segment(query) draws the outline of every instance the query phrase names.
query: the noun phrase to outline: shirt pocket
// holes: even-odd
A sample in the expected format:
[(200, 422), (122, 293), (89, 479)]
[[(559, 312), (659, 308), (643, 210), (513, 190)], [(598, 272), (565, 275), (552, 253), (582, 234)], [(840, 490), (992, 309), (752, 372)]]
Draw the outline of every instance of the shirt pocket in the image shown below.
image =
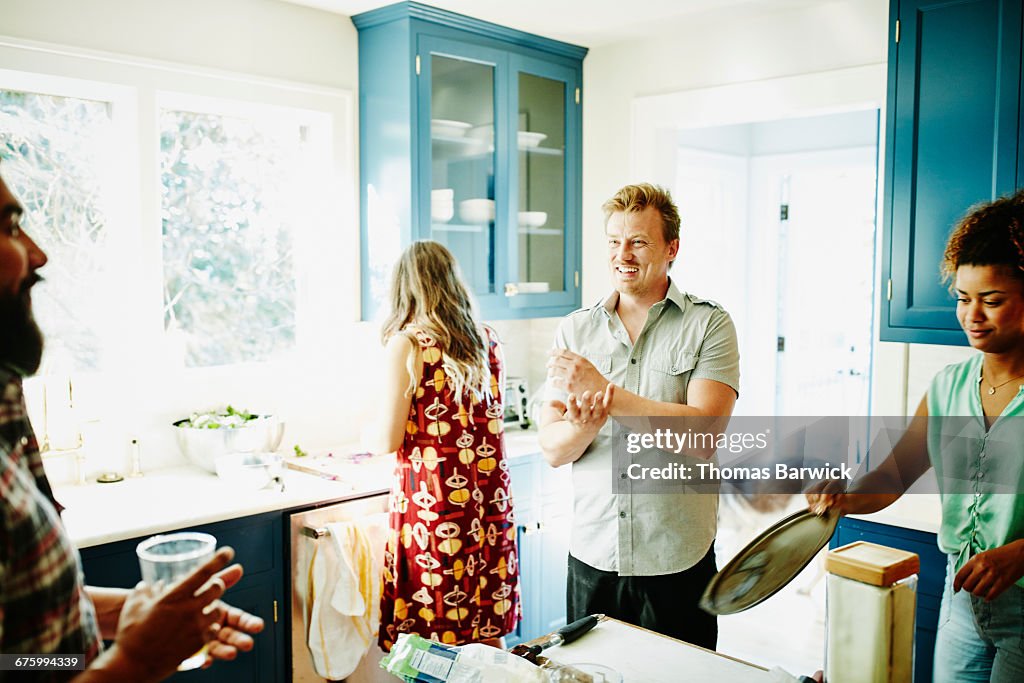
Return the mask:
[(652, 371), (649, 376), (651, 384), (652, 395), (648, 397), (665, 402), (686, 403), (687, 389), (691, 374), (697, 363), (697, 354), (686, 352), (676, 352), (651, 361), (650, 367)]

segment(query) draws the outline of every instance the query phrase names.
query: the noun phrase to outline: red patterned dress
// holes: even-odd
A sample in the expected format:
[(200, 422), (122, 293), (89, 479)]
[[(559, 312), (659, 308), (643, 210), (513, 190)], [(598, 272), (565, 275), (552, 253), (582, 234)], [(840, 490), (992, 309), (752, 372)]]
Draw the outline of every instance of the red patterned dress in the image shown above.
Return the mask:
[(400, 633), (410, 632), (451, 645), (499, 637), (512, 631), (520, 617), (516, 534), (503, 436), (501, 369), (494, 332), (487, 328), (492, 394), (473, 404), (453, 398), (450, 381), (442, 365), (442, 353), (432, 338), (421, 332), (414, 332), (423, 358), (423, 373), (412, 400), (403, 444), (398, 450), (395, 480), (390, 499), (390, 532), (386, 549), (379, 643), (388, 652)]

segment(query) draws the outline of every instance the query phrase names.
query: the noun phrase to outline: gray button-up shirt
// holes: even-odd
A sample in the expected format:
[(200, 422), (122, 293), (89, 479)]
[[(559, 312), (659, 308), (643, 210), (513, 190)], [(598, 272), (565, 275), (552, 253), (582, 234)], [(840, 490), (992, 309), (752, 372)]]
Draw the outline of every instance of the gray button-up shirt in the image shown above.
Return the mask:
[[(681, 292), (670, 282), (667, 297), (650, 308), (645, 326), (633, 344), (615, 310), (619, 293), (615, 292), (593, 307), (577, 310), (563, 320), (556, 334), (555, 345), (586, 357), (611, 382), (631, 392), (656, 401), (686, 404), (688, 383), (693, 379), (713, 379), (739, 391), (739, 354), (735, 329), (729, 314), (715, 303)], [(569, 550), (574, 557), (597, 569), (628, 575), (658, 575), (679, 572), (693, 566), (706, 554), (716, 535), (718, 496), (714, 494), (682, 493), (613, 494), (612, 449), (612, 420), (608, 421), (581, 457), (573, 463), (574, 517)], [(545, 399), (564, 401), (567, 394), (549, 380)]]

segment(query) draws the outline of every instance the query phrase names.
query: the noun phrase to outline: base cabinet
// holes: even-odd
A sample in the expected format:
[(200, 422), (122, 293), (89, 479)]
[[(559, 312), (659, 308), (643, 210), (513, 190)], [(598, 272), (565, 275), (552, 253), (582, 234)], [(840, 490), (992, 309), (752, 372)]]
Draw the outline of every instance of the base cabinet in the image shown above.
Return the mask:
[(523, 617), (515, 632), (506, 637), (507, 647), (541, 636), (566, 624), (566, 579), (572, 512), (571, 480), (569, 467), (553, 469), (545, 463), (540, 453), (516, 459), (511, 465), (512, 491), (517, 523), (517, 536), (521, 597)]
[[(187, 530), (209, 533), (217, 538), (219, 546), (231, 545), (236, 551), (235, 561), (241, 563), (246, 571), (243, 578), (225, 594), (225, 601), (263, 619), (266, 625), (262, 632), (254, 636), (255, 646), (253, 651), (239, 654), (238, 658), (229, 662), (217, 662), (210, 669), (180, 673), (170, 677), (169, 681), (253, 683), (269, 683), (286, 680), (283, 625), (284, 595), (284, 563), (282, 515), (279, 511), (217, 523), (188, 527)], [(145, 537), (81, 549), (81, 554), (86, 583), (95, 586), (132, 588), (142, 579), (135, 548)]]
[(940, 603), (945, 581), (946, 557), (937, 546), (935, 534), (877, 523), (860, 519), (842, 518), (830, 544), (831, 549), (861, 540), (916, 553), (920, 559), (920, 573), (918, 578), (915, 632), (914, 679), (917, 683), (932, 682), (933, 658)]

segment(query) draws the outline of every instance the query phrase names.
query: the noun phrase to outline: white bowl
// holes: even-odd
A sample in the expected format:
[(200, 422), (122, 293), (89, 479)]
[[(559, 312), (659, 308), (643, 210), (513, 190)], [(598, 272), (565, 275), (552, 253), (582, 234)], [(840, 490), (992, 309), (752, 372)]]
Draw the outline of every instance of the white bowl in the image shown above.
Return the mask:
[(468, 199), (459, 203), (459, 213), (461, 220), (467, 223), (486, 223), (494, 220), (495, 216), (495, 205), (494, 200), (488, 199)]
[(431, 199), (433, 203), (435, 201), (440, 202), (453, 202), (454, 198), (454, 190), (451, 188), (442, 188), (440, 189), (435, 189), (431, 191)]
[(460, 121), (441, 119), (431, 119), (431, 135), (437, 137), (442, 137), (459, 138), (464, 137), (469, 129), (473, 127), (472, 124)]
[(178, 444), (181, 451), (192, 463), (211, 472), (216, 472), (215, 458), (226, 453), (273, 451), (279, 446), (284, 430), (284, 422), (273, 416), (264, 415), (249, 421), (238, 427), (224, 427), (216, 429), (195, 428), (188, 426), (188, 418), (174, 423)]
[(546, 212), (542, 211), (522, 211), (518, 213), (519, 225), (528, 228), (538, 228), (542, 226), (546, 223), (548, 216)]
[(431, 220), (435, 222), (446, 223), (454, 217), (454, 202), (450, 200), (446, 201), (440, 201), (432, 200), (431, 205)]
[(264, 452), (239, 452), (220, 454), (213, 459), (218, 477), (230, 483), (246, 489), (255, 490), (265, 487), (276, 478), (281, 478), (283, 471), (283, 458), (280, 454)]
[(536, 148), (543, 140), (547, 138), (547, 134), (525, 131), (519, 131), (517, 135), (518, 148)]

